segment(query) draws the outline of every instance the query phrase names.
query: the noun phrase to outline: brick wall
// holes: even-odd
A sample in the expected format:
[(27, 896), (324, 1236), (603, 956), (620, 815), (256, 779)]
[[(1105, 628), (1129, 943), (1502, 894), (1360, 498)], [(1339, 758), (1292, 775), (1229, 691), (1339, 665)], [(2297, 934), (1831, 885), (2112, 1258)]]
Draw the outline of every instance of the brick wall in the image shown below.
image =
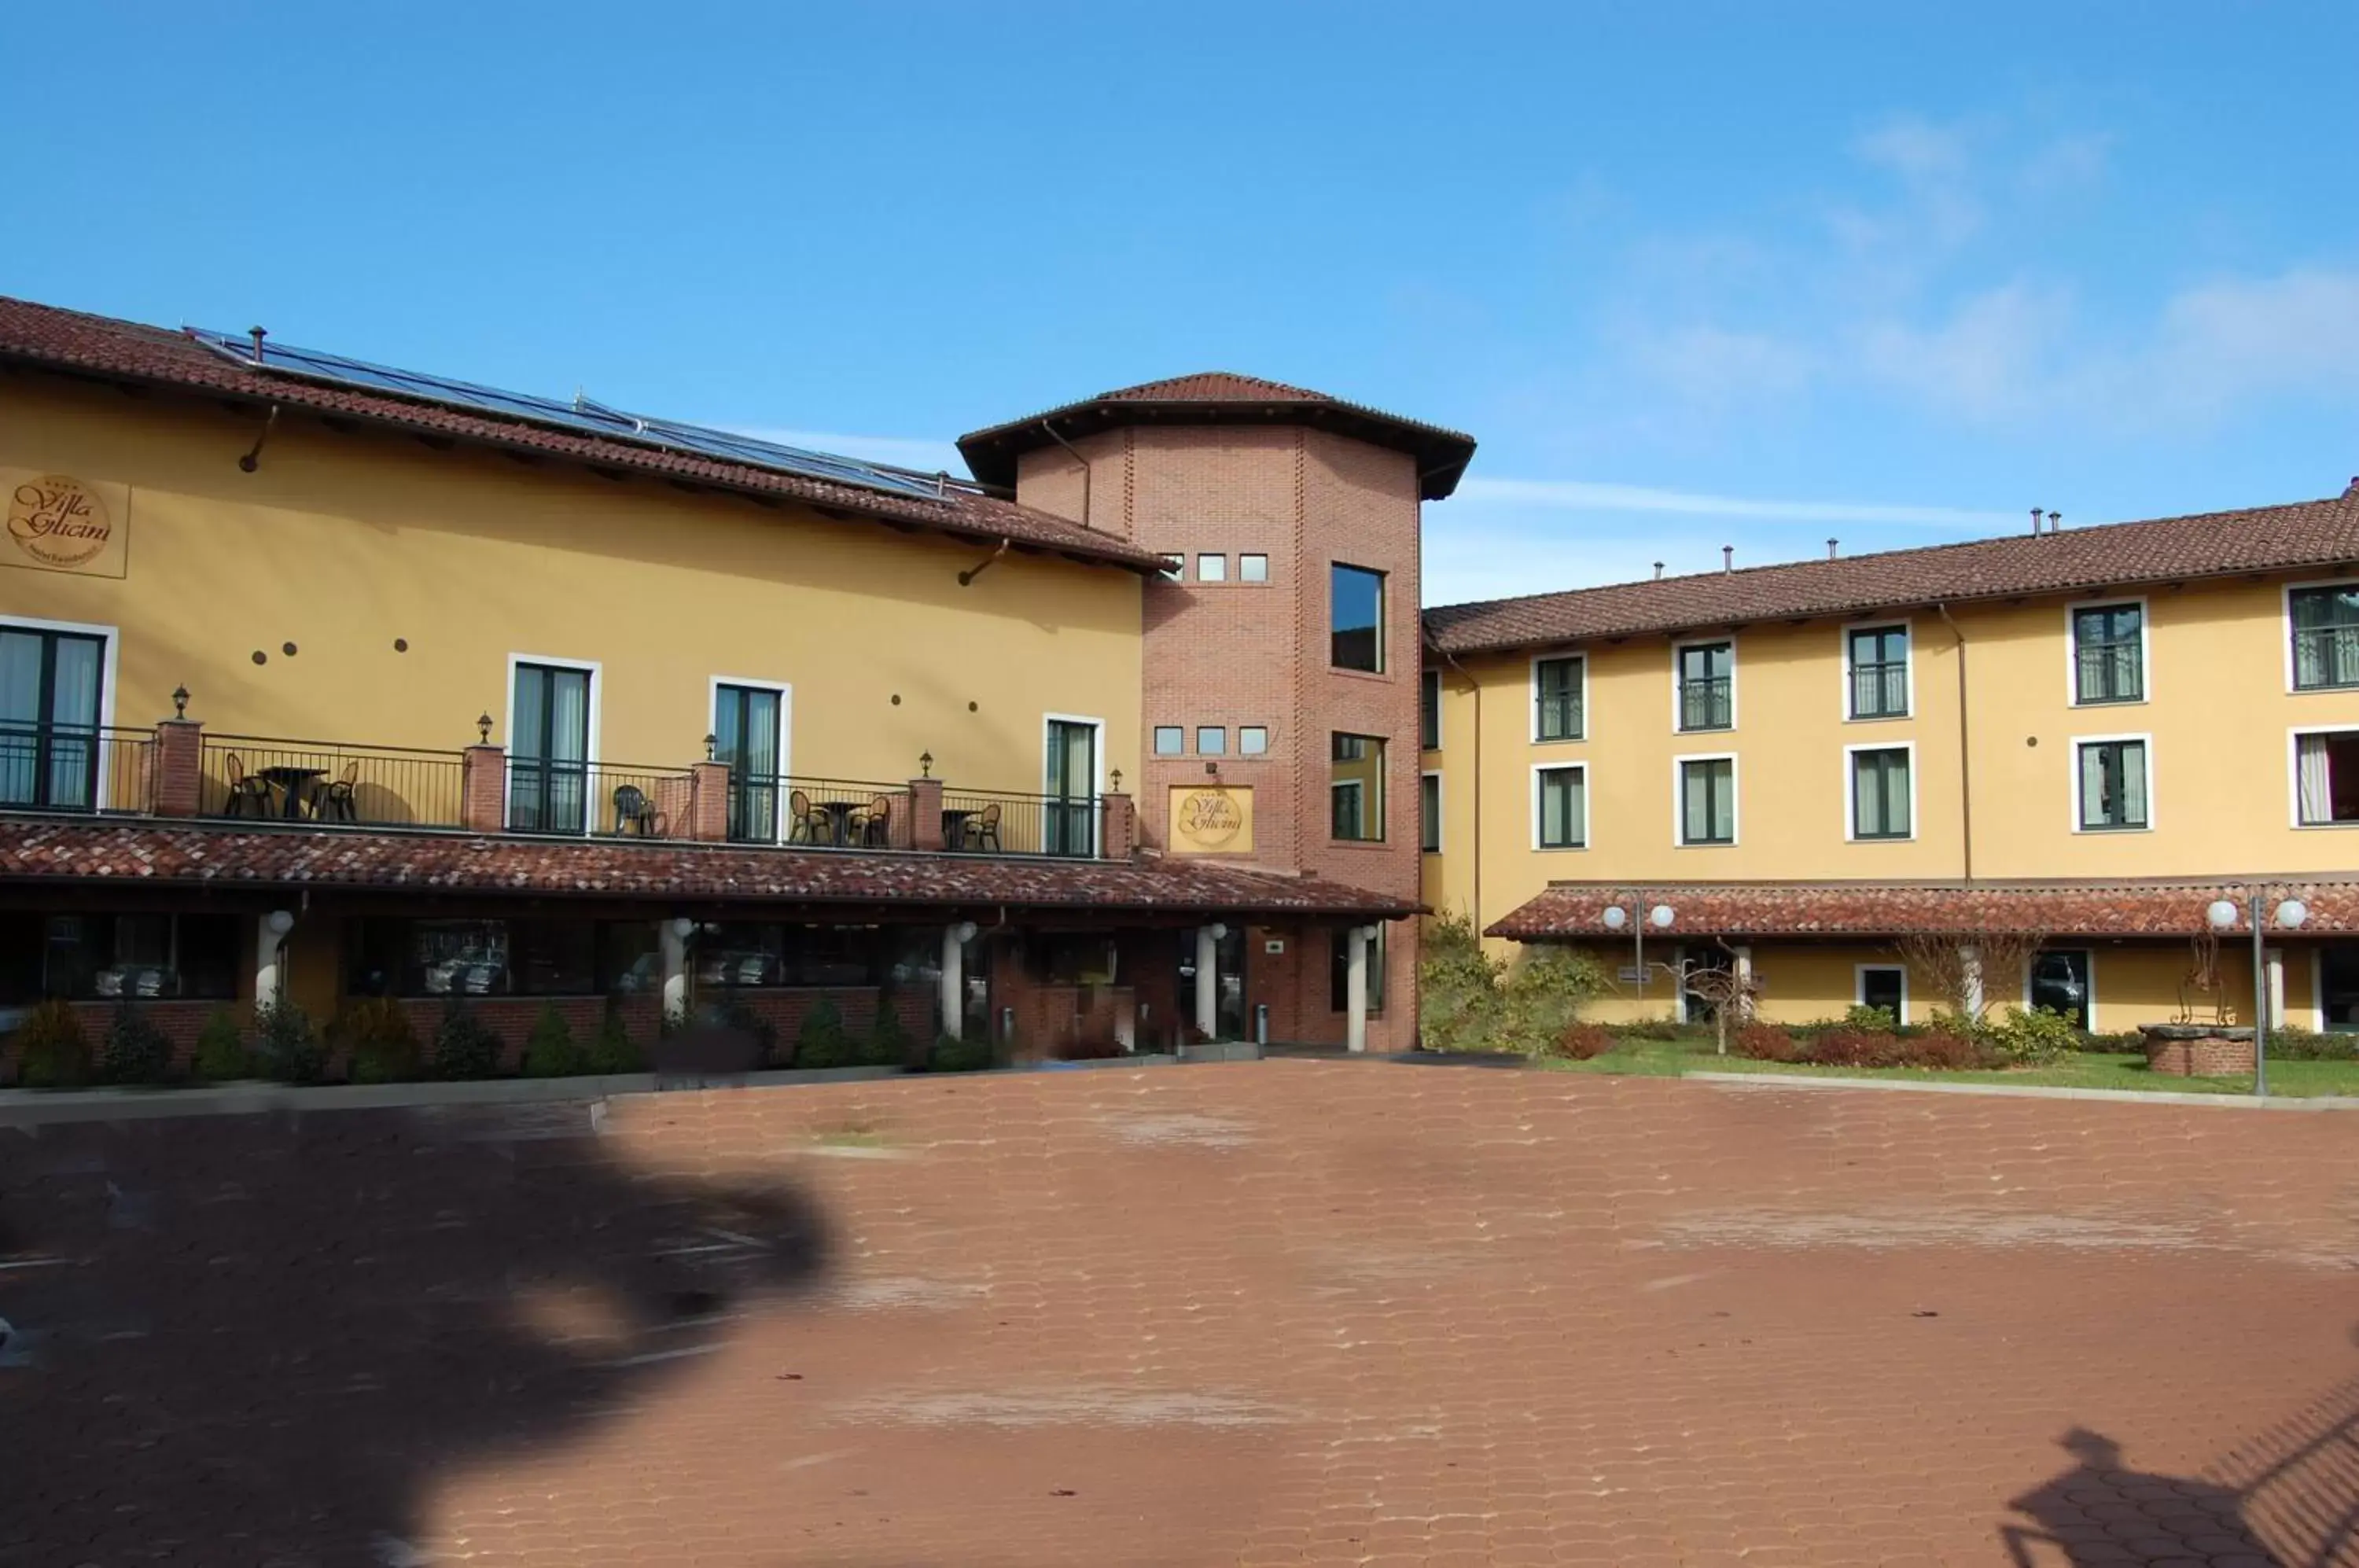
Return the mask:
[[(874, 987), (805, 987), (745, 990), (735, 993), (735, 999), (777, 1029), (778, 1051), (782, 1058), (789, 1054), (808, 1016), (823, 1000), (833, 1002), (847, 1032), (855, 1039), (873, 1033), (878, 1018), (879, 991)], [(937, 998), (931, 987), (908, 987), (894, 993), (897, 1016), (915, 1052), (928, 1049), (935, 1036)]]
[(2256, 1069), (2256, 1054), (2253, 1040), (2209, 1037), (2184, 1040), (2150, 1040), (2147, 1047), (2150, 1069), (2157, 1073), (2179, 1076), (2228, 1076), (2251, 1074)]
[[(157, 1026), (173, 1044), (175, 1064), (186, 1065), (193, 1056), (195, 1044), (204, 1024), (216, 1009), (227, 1009), (243, 1025), (250, 1021), (250, 1007), (247, 1003), (222, 1000), (158, 1000), (135, 1003), (139, 1012)], [(81, 1021), (95, 1062), (103, 1051), (104, 1038), (119, 1005), (113, 1001), (86, 1001), (71, 1004)]]
[[(519, 1070), (526, 1046), (544, 1006), (553, 1007), (565, 1019), (577, 1043), (586, 1045), (602, 1030), (608, 1003), (603, 996), (550, 997), (495, 996), (468, 998), (468, 1007), (502, 1042), (501, 1061), (505, 1071)], [(446, 1007), (441, 998), (403, 998), (401, 1004), (419, 1043), (422, 1060), (431, 1067), (436, 1035)]]

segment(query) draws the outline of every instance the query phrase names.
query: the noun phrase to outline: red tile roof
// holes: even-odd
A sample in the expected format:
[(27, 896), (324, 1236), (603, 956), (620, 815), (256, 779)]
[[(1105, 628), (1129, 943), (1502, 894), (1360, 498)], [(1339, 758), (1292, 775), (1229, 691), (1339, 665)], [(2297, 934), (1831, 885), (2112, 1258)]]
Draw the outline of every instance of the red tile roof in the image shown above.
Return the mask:
[(2337, 567), (2359, 560), (2359, 480), (2350, 491), (2321, 500), (1901, 550), (1648, 581), (1428, 609), (1422, 614), (1426, 640), (1440, 653), (1463, 654), (1650, 633), (1669, 633), (1775, 618), (1857, 615), (1909, 606), (2266, 572)]
[(502, 448), (662, 476), (752, 495), (792, 499), (818, 507), (982, 541), (1011, 540), (1016, 545), (1142, 572), (1161, 570), (1158, 555), (1056, 516), (951, 485), (940, 498), (900, 495), (495, 415), (447, 403), (313, 381), (237, 363), (178, 332), (0, 297), (0, 361), (146, 385), (175, 387), (262, 406), (273, 404)]
[(0, 819), (0, 880), (290, 888), (329, 887), (365, 889), (720, 901), (751, 899), (977, 909), (985, 907), (1399, 918), (1416, 911), (1414, 904), (1333, 881), (1274, 875), (1186, 859), (1121, 862), (1012, 856), (810, 852), (763, 847), (411, 833), (20, 817)]
[[(1670, 905), (1676, 920), (1663, 937), (1701, 936), (1880, 937), (1905, 933), (2012, 932), (2062, 937), (2188, 937), (2206, 928), (2206, 907), (2216, 898), (2241, 899), (2248, 883), (2233, 880), (1983, 884), (1665, 884), (1640, 890), (1643, 901)], [(1606, 906), (1631, 898), (1629, 884), (1558, 883), (1485, 929), (1488, 935), (1527, 941), (1626, 937), (1609, 929), (1600, 916)], [(2359, 931), (2359, 872), (2290, 881), (2261, 880), (2273, 898), (2299, 896), (2310, 910), (2302, 931), (2334, 935)]]
[(1026, 452), (1110, 429), (1149, 424), (1279, 424), (1318, 427), (1410, 455), (1417, 463), (1421, 499), (1440, 499), (1453, 492), (1477, 444), (1471, 436), (1296, 386), (1229, 372), (1196, 373), (1116, 389), (962, 436), (959, 449), (975, 475), (986, 484), (1009, 487), (1016, 483), (1017, 458)]

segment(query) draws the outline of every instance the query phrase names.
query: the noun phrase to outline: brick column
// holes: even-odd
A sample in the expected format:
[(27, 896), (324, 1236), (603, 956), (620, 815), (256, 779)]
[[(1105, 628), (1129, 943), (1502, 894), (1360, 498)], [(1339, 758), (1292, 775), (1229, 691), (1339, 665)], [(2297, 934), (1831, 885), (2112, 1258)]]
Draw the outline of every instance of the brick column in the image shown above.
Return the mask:
[(202, 727), (201, 722), (172, 718), (157, 724), (152, 749), (149, 809), (158, 816), (189, 817), (198, 814), (201, 801)]
[(730, 765), (714, 760), (692, 765), (690, 811), (679, 836), (695, 842), (716, 843), (726, 842)]
[(944, 847), (942, 817), (943, 782), (939, 779), (923, 778), (909, 781), (908, 796), (910, 813), (908, 847), (918, 851), (940, 852)]
[(1127, 861), (1133, 857), (1136, 845), (1136, 820), (1134, 801), (1127, 793), (1110, 793), (1101, 797), (1103, 819), (1100, 839), (1102, 859)]
[(505, 830), (506, 765), (504, 746), (480, 744), (464, 748), (462, 768), (462, 827), (477, 833), (496, 833)]

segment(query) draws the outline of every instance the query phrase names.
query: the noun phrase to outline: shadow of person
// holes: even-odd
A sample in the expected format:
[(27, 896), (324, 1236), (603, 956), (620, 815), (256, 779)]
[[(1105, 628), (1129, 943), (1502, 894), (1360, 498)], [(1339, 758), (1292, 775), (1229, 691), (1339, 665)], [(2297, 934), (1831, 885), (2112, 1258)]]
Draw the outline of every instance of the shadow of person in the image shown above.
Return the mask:
[(1999, 1534), (2017, 1568), (2093, 1568), (2098, 1564), (2211, 1563), (2254, 1568), (2278, 1563), (2245, 1525), (2242, 1492), (2198, 1478), (2144, 1473), (2125, 1468), (2119, 1443), (2102, 1434), (2075, 1427), (2059, 1442), (2077, 1463), (2007, 1505), (2034, 1522), (2002, 1524)]
[(784, 1186), (737, 1190), (623, 1170), (596, 1135), (589, 1105), (185, 1118), (0, 1131), (0, 1312), (14, 1327), (0, 1356), (0, 1565), (195, 1562), (301, 1567), (414, 1563), (423, 1508), (439, 1478), (504, 1453), (543, 1450), (619, 1417), (721, 1342), (736, 1304), (751, 1294), (809, 1287), (826, 1261), (822, 1221), (811, 1203)]

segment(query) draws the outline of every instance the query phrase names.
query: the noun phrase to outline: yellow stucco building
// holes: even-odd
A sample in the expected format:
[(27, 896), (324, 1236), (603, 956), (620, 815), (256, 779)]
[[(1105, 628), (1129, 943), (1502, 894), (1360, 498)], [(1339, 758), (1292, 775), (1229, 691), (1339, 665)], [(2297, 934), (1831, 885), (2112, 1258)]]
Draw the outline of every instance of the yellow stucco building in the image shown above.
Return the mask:
[(2312, 913), (2300, 931), (2268, 930), (2266, 985), (2284, 1023), (2333, 1029), (2359, 1020), (2359, 906), (2349, 888), (2359, 857), (2359, 484), (2339, 496), (2295, 506), (2035, 534), (1433, 609), (1426, 612), (1426, 901), (1471, 917), (1495, 941), (1591, 944), (1617, 979), (1600, 1016), (1625, 1018), (1692, 1009), (1667, 963), (1750, 968), (1765, 1018), (1804, 1022), (1871, 1002), (1919, 1022), (1954, 997), (1902, 960), (1906, 936), (1972, 947), (1978, 933), (2043, 939), (2025, 975), (1981, 975), (1986, 1002), (2069, 1007), (2103, 1032), (2186, 1017), (2236, 1021), (2253, 1011), (2249, 925), (2214, 935), (2206, 910), (2216, 898), (2299, 892)]

